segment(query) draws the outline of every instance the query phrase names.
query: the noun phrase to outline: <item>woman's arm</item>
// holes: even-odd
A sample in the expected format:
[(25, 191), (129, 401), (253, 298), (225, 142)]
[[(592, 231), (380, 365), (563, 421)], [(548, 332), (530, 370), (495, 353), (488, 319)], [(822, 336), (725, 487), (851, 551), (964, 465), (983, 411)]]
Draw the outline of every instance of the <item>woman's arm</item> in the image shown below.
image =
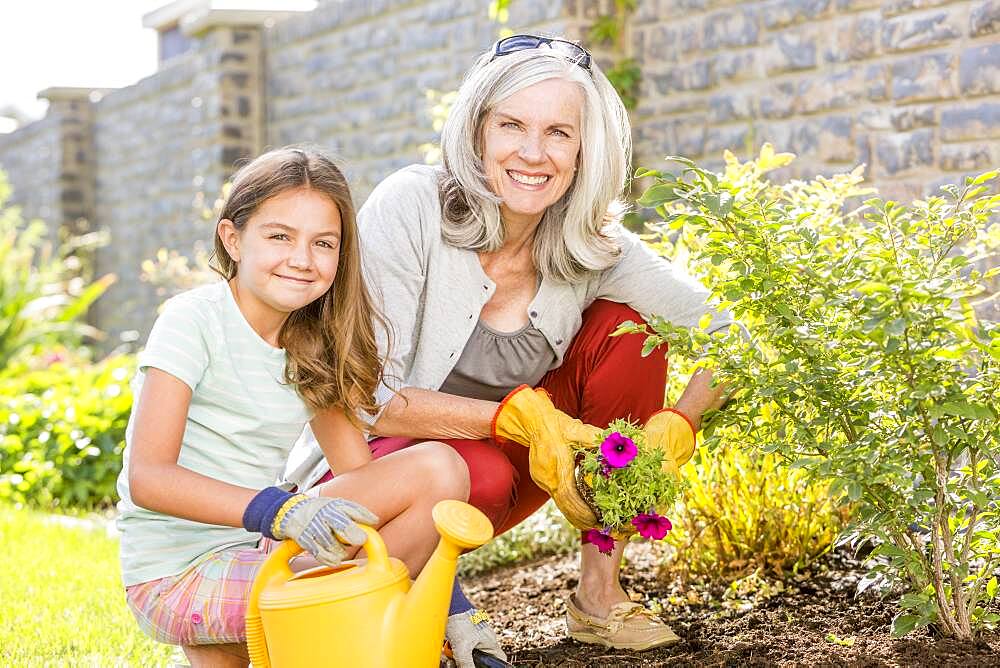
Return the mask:
[(178, 465), (178, 459), (192, 392), (187, 384), (165, 371), (150, 366), (147, 371), (136, 409), (135, 423), (129, 458), (129, 488), (132, 500), (138, 506), (173, 516), (214, 525), (241, 527), (244, 510), (258, 491), (222, 482)]
[(334, 408), (317, 413), (310, 423), (314, 435), (334, 476), (359, 468), (372, 460), (371, 451), (363, 434), (347, 417), (341, 409)]
[(372, 433), (381, 436), (409, 436), (415, 438), (443, 438), (482, 439), (492, 436), (492, 420), (499, 406), (496, 402), (462, 397), (424, 389), (405, 387), (391, 399), (372, 428)]
[(725, 386), (721, 385), (715, 387), (711, 385), (713, 374), (709, 369), (700, 368), (693, 374), (681, 396), (674, 407), (689, 418), (695, 431), (700, 430), (702, 418), (705, 412), (711, 409), (718, 409), (723, 406), (727, 398)]

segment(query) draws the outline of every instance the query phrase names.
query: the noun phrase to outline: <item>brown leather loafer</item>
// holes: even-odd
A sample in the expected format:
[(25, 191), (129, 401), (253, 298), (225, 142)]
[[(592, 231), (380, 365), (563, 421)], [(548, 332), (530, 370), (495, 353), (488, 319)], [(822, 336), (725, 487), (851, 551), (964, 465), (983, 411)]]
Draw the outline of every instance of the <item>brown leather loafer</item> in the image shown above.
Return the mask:
[(656, 614), (637, 603), (624, 602), (614, 605), (606, 618), (599, 618), (584, 612), (576, 605), (574, 596), (570, 596), (566, 601), (567, 609), (566, 621), (569, 634), (573, 639), (581, 642), (601, 645), (605, 647), (638, 651), (673, 645), (682, 640)]

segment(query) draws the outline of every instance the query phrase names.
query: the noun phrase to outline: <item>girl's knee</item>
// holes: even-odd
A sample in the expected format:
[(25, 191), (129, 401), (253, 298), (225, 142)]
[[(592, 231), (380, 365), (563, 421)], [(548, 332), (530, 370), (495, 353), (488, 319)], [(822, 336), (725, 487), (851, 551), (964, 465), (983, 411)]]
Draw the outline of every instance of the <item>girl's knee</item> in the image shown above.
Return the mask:
[(414, 454), (418, 456), (420, 461), (420, 474), (425, 482), (424, 491), (441, 499), (454, 499), (465, 501), (469, 499), (470, 485), (469, 469), (461, 455), (450, 446), (440, 442), (433, 441), (420, 444), (410, 449), (419, 449)]

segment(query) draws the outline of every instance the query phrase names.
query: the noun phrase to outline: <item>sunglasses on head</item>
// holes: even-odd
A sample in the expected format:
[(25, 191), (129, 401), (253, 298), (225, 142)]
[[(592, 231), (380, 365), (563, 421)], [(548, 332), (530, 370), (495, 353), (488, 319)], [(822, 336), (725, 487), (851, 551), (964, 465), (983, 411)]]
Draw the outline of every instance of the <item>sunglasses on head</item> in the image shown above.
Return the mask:
[(490, 62), (500, 57), (524, 50), (540, 48), (544, 46), (549, 48), (570, 60), (589, 72), (591, 68), (591, 56), (587, 50), (575, 43), (560, 39), (523, 34), (508, 37), (497, 41), (493, 47), (493, 55)]

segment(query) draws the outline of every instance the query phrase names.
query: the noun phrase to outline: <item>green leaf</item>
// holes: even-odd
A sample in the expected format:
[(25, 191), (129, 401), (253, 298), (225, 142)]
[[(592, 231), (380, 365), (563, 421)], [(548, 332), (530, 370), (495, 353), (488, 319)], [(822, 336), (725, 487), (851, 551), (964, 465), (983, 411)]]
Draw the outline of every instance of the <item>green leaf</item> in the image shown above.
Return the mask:
[(643, 194), (636, 202), (639, 206), (646, 208), (654, 208), (666, 202), (673, 201), (678, 198), (674, 184), (656, 184), (647, 189)]
[(994, 575), (988, 582), (985, 589), (988, 599), (991, 600), (996, 597), (997, 592), (998, 588), (998, 579)]
[(980, 419), (988, 420), (995, 418), (995, 413), (989, 406), (981, 405), (963, 401), (950, 401), (930, 408), (928, 412), (931, 416), (937, 418), (947, 415), (962, 417), (975, 420)]
[(891, 634), (893, 637), (900, 638), (913, 631), (920, 619), (919, 615), (909, 615), (899, 614), (893, 620)]
[(993, 170), (981, 174), (969, 181), (968, 185), (972, 185), (974, 186), (983, 184), (987, 182), (996, 178), (1000, 174), (1000, 170)]

